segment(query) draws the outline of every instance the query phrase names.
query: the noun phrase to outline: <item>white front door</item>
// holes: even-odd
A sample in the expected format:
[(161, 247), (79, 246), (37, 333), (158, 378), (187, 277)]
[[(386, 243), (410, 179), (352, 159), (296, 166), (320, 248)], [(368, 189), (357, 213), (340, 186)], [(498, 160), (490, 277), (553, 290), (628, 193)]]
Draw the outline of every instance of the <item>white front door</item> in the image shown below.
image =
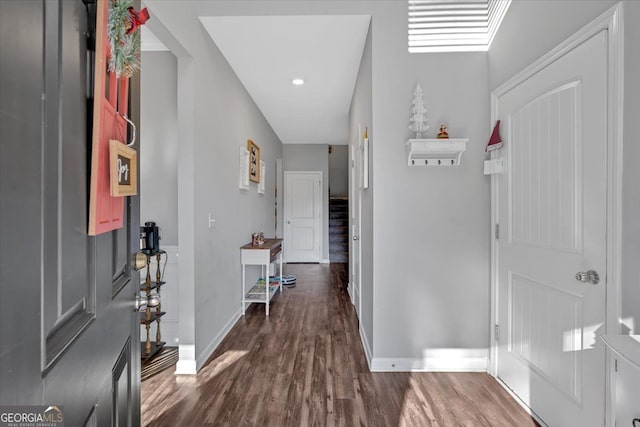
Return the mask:
[(361, 152), (359, 144), (360, 137), (356, 136), (355, 140), (350, 144), (350, 188), (351, 192), (350, 199), (350, 223), (351, 237), (350, 264), (350, 290), (352, 302), (354, 305), (359, 318), (360, 316), (360, 284), (361, 262), (360, 228), (361, 214), (361, 177)]
[[(604, 332), (606, 279), (607, 127), (607, 34), (604, 30), (544, 68), (497, 99), (497, 119), (501, 119), (505, 172), (499, 177), (498, 310), (498, 377), (522, 399), (547, 425), (561, 427), (598, 426), (604, 423), (605, 381), (605, 362), (603, 344), (597, 337)], [(576, 273), (597, 271), (599, 283), (577, 280)]]
[(322, 218), (322, 172), (285, 172), (285, 190), (284, 194), (285, 226), (284, 245), (286, 262), (320, 262), (321, 258)]

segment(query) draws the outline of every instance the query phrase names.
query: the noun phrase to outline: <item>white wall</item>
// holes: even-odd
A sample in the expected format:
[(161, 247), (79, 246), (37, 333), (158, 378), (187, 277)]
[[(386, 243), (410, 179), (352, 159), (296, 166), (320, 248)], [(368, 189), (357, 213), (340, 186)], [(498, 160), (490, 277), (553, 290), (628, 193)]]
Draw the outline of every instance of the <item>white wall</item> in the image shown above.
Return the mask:
[(329, 154), (329, 188), (331, 193), (331, 197), (347, 197), (349, 188), (348, 187), (349, 171), (348, 166), (348, 155), (349, 151), (347, 145), (332, 145), (332, 154)]
[[(637, 46), (640, 39), (640, 1), (624, 1), (625, 58), (624, 105), (624, 163), (623, 172), (622, 275), (621, 279), (623, 332), (640, 332), (640, 274), (636, 268), (640, 255), (640, 220), (640, 169), (636, 166), (640, 160), (640, 148), (637, 142), (640, 138), (640, 83), (637, 77), (640, 73), (640, 51)], [(491, 88), (495, 88), (553, 48), (615, 4), (613, 0), (590, 1), (560, 0), (546, 1), (513, 1), (489, 52), (489, 63)]]
[[(329, 215), (328, 200), (329, 178), (329, 169), (328, 144), (287, 144), (283, 146), (283, 171), (321, 171), (323, 175), (322, 202), (323, 219), (322, 224), (322, 260), (329, 261), (329, 237), (328, 221)], [(283, 208), (282, 213), (286, 211)]]
[[(374, 342), (374, 321), (373, 317), (374, 297), (373, 266), (373, 196), (375, 187), (374, 180), (370, 179), (369, 188), (362, 191), (360, 235), (361, 261), (360, 294), (361, 304), (360, 315), (361, 333), (364, 334), (363, 339), (364, 345), (370, 347), (365, 350), (368, 355), (372, 355)], [(368, 126), (368, 136), (370, 143), (370, 150), (369, 167), (370, 177), (374, 175), (373, 164), (376, 142), (373, 125), (372, 108), (372, 31), (370, 26), (367, 36), (360, 64), (349, 113), (349, 144), (353, 143), (361, 138), (360, 130)], [(350, 202), (350, 213), (354, 206), (357, 196), (352, 194)], [(352, 243), (350, 239), (350, 253), (353, 254)]]
[(142, 52), (141, 82), (140, 167), (140, 219), (141, 225), (148, 221), (155, 221), (161, 228), (161, 246), (178, 244), (177, 161), (178, 148), (177, 127), (177, 59), (170, 51), (162, 52)]

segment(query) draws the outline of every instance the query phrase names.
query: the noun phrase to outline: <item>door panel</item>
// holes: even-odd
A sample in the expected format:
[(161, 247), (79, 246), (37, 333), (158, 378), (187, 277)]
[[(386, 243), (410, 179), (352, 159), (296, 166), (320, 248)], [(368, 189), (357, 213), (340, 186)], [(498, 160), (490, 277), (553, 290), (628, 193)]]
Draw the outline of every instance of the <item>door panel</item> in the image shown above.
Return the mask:
[[(604, 348), (596, 337), (604, 331), (606, 278), (606, 169), (607, 113), (606, 32), (601, 32), (500, 97), (497, 103), (498, 118), (506, 124), (503, 153), (507, 165), (499, 181), (499, 216), (504, 235), (500, 236), (498, 247), (498, 321), (501, 326), (498, 351), (498, 376), (550, 426), (570, 426), (598, 425), (604, 418)], [(600, 274), (600, 283), (593, 284), (576, 281), (576, 273), (594, 269)]]
[[(47, 99), (45, 103), (44, 186), (44, 265), (43, 284), (44, 288), (43, 323), (46, 340), (43, 368), (48, 369), (55, 360), (79, 335), (95, 317), (95, 277), (92, 273), (95, 254), (94, 240), (89, 237), (84, 229), (88, 215), (87, 204), (87, 158), (88, 154), (86, 120), (86, 86), (87, 55), (77, 54), (87, 51), (86, 39), (76, 32), (59, 28), (75, 19), (81, 27), (86, 28), (88, 16), (71, 3), (63, 3), (46, 11), (45, 72), (45, 92)], [(61, 41), (66, 43), (61, 51), (56, 48)], [(63, 82), (62, 90), (58, 82)]]
[[(89, 15), (86, 4), (95, 5), (89, 1), (8, 1), (0, 1), (0, 50), (7, 61), (0, 61), (0, 131), (1, 135), (0, 202), (1, 247), (2, 257), (0, 297), (0, 405), (62, 405), (66, 425), (101, 425), (135, 425), (139, 425), (139, 345), (139, 321), (133, 309), (133, 296), (140, 278), (127, 265), (138, 243), (139, 206), (137, 197), (122, 199), (125, 228), (95, 237), (87, 236), (90, 139), (90, 105), (92, 56), (86, 36), (96, 13)], [(130, 105), (131, 119), (139, 121), (139, 84), (134, 78)], [(119, 372), (117, 384), (113, 382), (114, 369)]]
[(322, 172), (285, 172), (285, 257), (288, 262), (319, 262), (321, 255), (321, 245), (322, 179)]

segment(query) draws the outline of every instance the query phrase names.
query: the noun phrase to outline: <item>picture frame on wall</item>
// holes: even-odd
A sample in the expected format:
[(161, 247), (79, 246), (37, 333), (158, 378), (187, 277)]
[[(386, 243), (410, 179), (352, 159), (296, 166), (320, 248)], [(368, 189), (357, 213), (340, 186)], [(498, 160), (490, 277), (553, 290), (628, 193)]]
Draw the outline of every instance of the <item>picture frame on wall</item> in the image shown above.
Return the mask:
[(260, 181), (258, 185), (258, 194), (265, 194), (266, 184), (266, 166), (264, 161), (260, 161)]
[(250, 159), (249, 152), (245, 147), (239, 145), (239, 188), (242, 190), (249, 190), (249, 163)]
[(132, 196), (137, 194), (137, 153), (135, 149), (128, 147), (123, 143), (117, 140), (109, 140), (110, 185), (110, 195), (113, 197)]
[(363, 151), (362, 160), (363, 163), (362, 168), (362, 189), (369, 189), (369, 138), (365, 137), (362, 141), (362, 153)]
[(252, 182), (259, 183), (261, 175), (260, 174), (260, 147), (251, 140), (247, 140), (247, 149), (249, 153), (249, 180)]

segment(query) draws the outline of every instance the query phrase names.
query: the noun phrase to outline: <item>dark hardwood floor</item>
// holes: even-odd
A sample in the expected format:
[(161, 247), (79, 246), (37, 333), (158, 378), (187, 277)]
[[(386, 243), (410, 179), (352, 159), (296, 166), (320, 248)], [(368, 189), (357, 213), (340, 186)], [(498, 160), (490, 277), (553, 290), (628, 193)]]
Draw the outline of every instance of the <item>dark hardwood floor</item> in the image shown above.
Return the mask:
[(269, 319), (265, 319), (264, 306), (253, 304), (233, 328), (197, 376), (175, 376), (171, 368), (142, 383), (142, 416), (144, 426), (221, 426), (262, 425), (282, 427), (293, 426), (516, 426), (537, 426), (534, 420), (486, 373), (369, 373), (359, 335), (357, 318), (348, 297), (345, 285), (347, 279), (346, 264), (312, 265), (285, 265), (285, 273), (297, 275), (297, 286), (274, 298)]

